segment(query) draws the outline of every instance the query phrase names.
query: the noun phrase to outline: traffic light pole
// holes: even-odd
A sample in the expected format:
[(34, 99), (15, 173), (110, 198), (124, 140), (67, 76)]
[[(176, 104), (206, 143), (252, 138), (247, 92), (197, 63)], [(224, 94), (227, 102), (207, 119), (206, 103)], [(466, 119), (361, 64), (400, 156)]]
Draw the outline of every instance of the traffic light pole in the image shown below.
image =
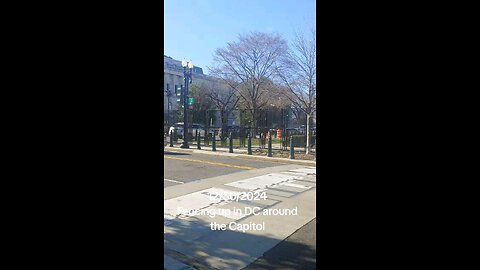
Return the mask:
[(184, 115), (183, 139), (183, 142), (180, 148), (184, 148), (188, 149), (189, 148), (188, 135), (188, 120), (187, 116), (188, 106), (187, 102), (189, 93), (189, 85), (192, 81), (192, 70), (193, 69), (189, 68), (188, 72), (186, 67), (184, 67), (184, 82), (185, 88), (183, 95)]

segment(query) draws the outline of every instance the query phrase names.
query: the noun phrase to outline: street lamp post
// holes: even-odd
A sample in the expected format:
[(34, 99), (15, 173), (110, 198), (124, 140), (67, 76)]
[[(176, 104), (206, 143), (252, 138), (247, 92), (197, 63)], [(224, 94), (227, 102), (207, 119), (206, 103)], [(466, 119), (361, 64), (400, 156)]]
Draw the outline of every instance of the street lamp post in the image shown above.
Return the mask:
[(188, 112), (187, 105), (188, 107), (187, 101), (189, 93), (188, 88), (189, 90), (189, 84), (192, 83), (192, 76), (193, 64), (190, 59), (190, 63), (183, 59), (182, 64), (182, 65), (184, 73), (184, 81), (185, 89), (183, 97), (184, 111), (184, 119), (183, 138), (183, 142), (181, 146), (179, 147), (184, 148), (189, 148), (188, 137), (188, 125), (187, 110)]
[(169, 84), (167, 84), (167, 88), (165, 92), (167, 96), (167, 126), (170, 127), (171, 119), (170, 115), (171, 107), (171, 103), (170, 99), (172, 94), (169, 88)]

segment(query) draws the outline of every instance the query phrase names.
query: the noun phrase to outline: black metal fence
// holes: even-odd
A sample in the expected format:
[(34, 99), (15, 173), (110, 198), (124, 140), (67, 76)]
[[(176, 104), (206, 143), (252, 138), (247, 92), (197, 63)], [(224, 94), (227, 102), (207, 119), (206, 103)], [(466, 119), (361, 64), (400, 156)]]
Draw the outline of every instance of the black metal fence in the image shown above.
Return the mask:
[[(188, 119), (188, 139), (191, 144), (195, 145), (199, 135), (201, 144), (206, 146), (210, 146), (214, 138), (217, 145), (221, 147), (228, 147), (228, 138), (232, 137), (234, 148), (246, 148), (248, 135), (252, 137), (252, 146), (259, 148), (266, 148), (267, 140), (269, 133), (272, 138), (272, 147), (275, 149), (287, 150), (290, 141), (290, 137), (294, 136), (295, 147), (306, 147), (306, 116), (291, 109), (272, 109), (270, 110), (259, 110), (254, 112), (249, 110), (234, 110), (229, 112), (217, 110), (203, 110), (199, 111), (191, 110), (187, 113)], [(165, 113), (164, 122), (164, 133), (167, 139), (171, 133), (176, 143), (183, 140), (183, 110), (173, 110)], [(311, 136), (310, 141), (311, 147), (315, 148), (316, 142), (316, 123), (315, 119), (311, 119), (310, 127), (311, 131)]]

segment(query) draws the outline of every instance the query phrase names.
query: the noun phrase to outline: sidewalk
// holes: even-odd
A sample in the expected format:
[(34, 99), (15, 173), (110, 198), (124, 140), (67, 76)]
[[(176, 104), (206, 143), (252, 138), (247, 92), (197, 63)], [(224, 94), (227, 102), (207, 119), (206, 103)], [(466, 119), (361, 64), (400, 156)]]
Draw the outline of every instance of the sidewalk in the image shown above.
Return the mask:
[(175, 147), (169, 147), (168, 145), (164, 147), (164, 151), (168, 152), (169, 151), (206, 154), (221, 156), (228, 156), (255, 159), (274, 161), (283, 163), (296, 164), (310, 166), (316, 166), (316, 161), (309, 160), (293, 159), (281, 158), (275, 157), (271, 157), (256, 155), (247, 155), (248, 150), (244, 149), (233, 149), (234, 153), (229, 153), (229, 148), (216, 147), (216, 151), (212, 151), (211, 147), (202, 147), (201, 151), (197, 149), (195, 145), (190, 147), (190, 149), (186, 149), (180, 148), (180, 145), (175, 145)]
[[(235, 173), (228, 176), (220, 176), (165, 188), (164, 215), (164, 244), (166, 256), (165, 269), (185, 269), (188, 265), (194, 269), (241, 269), (247, 266), (316, 217), (315, 201), (316, 197), (316, 173), (314, 167), (295, 165), (291, 164)], [(266, 199), (260, 200), (233, 200), (226, 198), (221, 199), (212, 195), (237, 195), (241, 192), (252, 192), (255, 191), (265, 191)], [(212, 224), (231, 224), (232, 222), (236, 225), (248, 230), (231, 229), (227, 226), (226, 230), (212, 230)], [(200, 211), (215, 211), (215, 215), (201, 215), (189, 216), (185, 212)], [(256, 214), (245, 212), (236, 212), (235, 209), (253, 209), (255, 206)], [(283, 215), (279, 213), (287, 211), (295, 212), (294, 209), (298, 209), (295, 215)], [(264, 229), (253, 229), (252, 224), (262, 224)], [(297, 243), (296, 248), (307, 251), (311, 247), (304, 247)], [(179, 214), (179, 208), (187, 211)], [(316, 252), (310, 250), (308, 254), (312, 254)]]

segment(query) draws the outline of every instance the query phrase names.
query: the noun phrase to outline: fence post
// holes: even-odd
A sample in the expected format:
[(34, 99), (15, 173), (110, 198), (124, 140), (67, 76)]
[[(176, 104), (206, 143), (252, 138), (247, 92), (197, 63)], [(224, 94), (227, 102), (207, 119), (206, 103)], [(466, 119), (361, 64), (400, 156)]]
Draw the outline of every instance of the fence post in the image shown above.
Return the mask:
[(197, 136), (197, 149), (200, 150), (201, 150), (201, 145), (200, 134), (198, 131)]
[(252, 155), (252, 137), (249, 131), (248, 136), (248, 155)]
[(268, 133), (268, 155), (266, 156), (271, 157), (272, 157), (272, 138), (270, 130)]
[(216, 151), (216, 132), (214, 129), (212, 136), (212, 151)]
[(169, 139), (170, 143), (169, 147), (173, 147), (173, 139), (174, 133), (173, 129), (170, 133)]
[(229, 135), (229, 153), (233, 153), (233, 141), (232, 132), (230, 132)]
[(293, 136), (290, 136), (290, 159), (295, 159), (294, 153), (294, 149)]

